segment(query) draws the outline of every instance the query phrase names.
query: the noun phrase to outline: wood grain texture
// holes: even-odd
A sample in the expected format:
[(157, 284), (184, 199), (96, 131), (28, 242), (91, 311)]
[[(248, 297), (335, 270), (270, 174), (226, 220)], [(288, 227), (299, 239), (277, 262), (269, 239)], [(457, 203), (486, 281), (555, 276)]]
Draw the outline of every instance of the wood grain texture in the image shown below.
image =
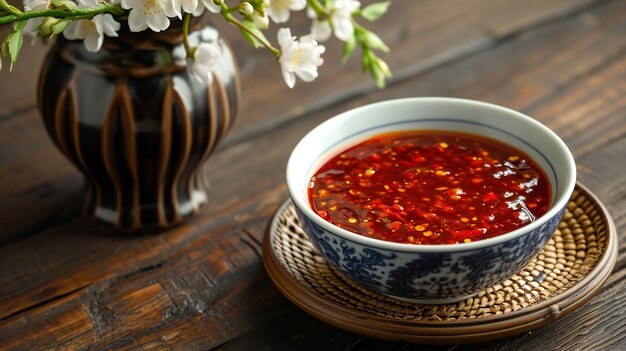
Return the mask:
[[(279, 80), (280, 73), (266, 53), (253, 51), (242, 42), (233, 42), (234, 49), (240, 53), (245, 104), (229, 140), (204, 166), (212, 186), (208, 209), (188, 224), (158, 235), (123, 236), (79, 216), (82, 178), (51, 144), (33, 108), (34, 97), (18, 92), (36, 82), (34, 68), (22, 85), (8, 84), (4, 70), (0, 79), (0, 336), (0, 349), (185, 349), (338, 350), (455, 350), (552, 349), (619, 350), (626, 343), (625, 290), (626, 264), (626, 185), (623, 175), (626, 170), (626, 118), (624, 114), (626, 63), (626, 4), (622, 1), (500, 1), (464, 2), (396, 0), (390, 16), (376, 26), (395, 54), (389, 57), (397, 76), (388, 89), (374, 92), (370, 81), (352, 69), (329, 63), (321, 73), (323, 79), (309, 86), (299, 82), (296, 90), (288, 91)], [(526, 334), (489, 343), (442, 348), (416, 346), (368, 339), (330, 327), (296, 309), (277, 292), (263, 271), (259, 245), (267, 220), (286, 196), (284, 169), (290, 150), (307, 131), (332, 115), (362, 104), (384, 99), (421, 95), (440, 95), (473, 98), (501, 104), (529, 113), (556, 130), (573, 150), (578, 164), (579, 179), (600, 197), (612, 213), (621, 235), (619, 261), (605, 288), (580, 310), (552, 325)], [(329, 46), (327, 62), (336, 62), (338, 47)], [(21, 99), (12, 93), (22, 94), (26, 108), (13, 109)], [(225, 36), (236, 36), (232, 28), (224, 28)], [(407, 21), (418, 16), (424, 20)]]

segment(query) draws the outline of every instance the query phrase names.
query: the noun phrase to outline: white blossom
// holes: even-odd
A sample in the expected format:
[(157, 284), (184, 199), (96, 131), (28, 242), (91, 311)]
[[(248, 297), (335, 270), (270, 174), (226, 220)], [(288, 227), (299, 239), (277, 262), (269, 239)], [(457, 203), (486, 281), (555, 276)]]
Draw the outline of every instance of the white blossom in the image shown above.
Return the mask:
[(128, 22), (130, 30), (134, 32), (142, 31), (149, 28), (156, 32), (164, 30), (168, 28), (170, 23), (168, 16), (172, 17), (177, 15), (175, 9), (175, 3), (171, 0), (121, 0), (121, 6), (125, 9), (131, 9), (130, 13), (128, 17)]
[[(36, 28), (45, 18), (34, 18), (27, 21), (23, 30), (23, 33), (27, 35), (32, 37), (32, 44), (36, 43), (38, 37), (38, 32)], [(26, 11), (37, 10), (45, 10), (49, 5), (49, 0), (24, 0), (23, 4)]]
[(312, 23), (311, 32), (315, 39), (320, 41), (324, 41), (330, 38), (331, 30), (337, 38), (343, 41), (347, 41), (354, 36), (354, 26), (352, 20), (352, 13), (361, 7), (360, 1), (354, 0), (335, 0), (332, 4), (330, 10), (330, 20), (332, 23), (332, 29), (328, 19), (320, 21), (317, 17), (317, 14), (312, 10), (307, 11), (308, 16), (313, 19)]
[(333, 3), (334, 7), (331, 17), (334, 35), (339, 39), (343, 41), (348, 41), (354, 34), (354, 27), (352, 21), (352, 13), (361, 7), (360, 1), (354, 0), (337, 0)]
[(173, 11), (173, 16), (168, 9), (164, 9), (167, 15), (173, 17), (175, 16), (182, 19), (182, 14), (183, 12), (195, 14), (199, 6), (199, 0), (171, 0), (172, 4), (171, 11)]
[(50, 1), (46, 0), (24, 0), (24, 2), (23, 2), (25, 10), (29, 11), (32, 10), (45, 10), (48, 6)]
[(307, 16), (312, 19), (311, 34), (315, 40), (321, 41), (325, 41), (329, 39), (332, 34), (332, 29), (328, 20), (321, 20), (323, 21), (318, 20), (317, 13), (313, 9), (309, 8), (307, 11)]
[(188, 13), (193, 13), (196, 9), (198, 5), (199, 1), (197, 0), (175, 0), (175, 6), (177, 6), (176, 4), (180, 3), (183, 10)]
[(270, 18), (276, 23), (283, 23), (289, 20), (290, 15), (290, 11), (298, 11), (303, 10), (306, 6), (306, 0), (271, 0), (266, 10)]
[(112, 15), (107, 13), (95, 16), (92, 20), (80, 20), (71, 22), (62, 34), (67, 38), (71, 40), (84, 39), (84, 44), (87, 50), (91, 52), (96, 52), (101, 48), (103, 41), (105, 35), (111, 37), (118, 37), (117, 31), (120, 29), (120, 24), (114, 19)]
[[(118, 37), (117, 31), (121, 28), (120, 24), (115, 20), (111, 14), (106, 13), (95, 16), (90, 20), (79, 20), (71, 22), (63, 32), (64, 37), (71, 40), (84, 39), (84, 44), (87, 50), (91, 52), (98, 51), (102, 46), (104, 35), (111, 37)], [(99, 6), (99, 2), (96, 0), (78, 0), (78, 8), (91, 8)]]
[(318, 68), (324, 62), (320, 55), (325, 52), (325, 47), (318, 44), (311, 35), (304, 36), (297, 40), (296, 37), (292, 37), (291, 32), (289, 28), (281, 28), (278, 32), (278, 42), (281, 48), (282, 53), (279, 60), (281, 67), (283, 77), (287, 85), (292, 89), (295, 84), (295, 76), (306, 82), (313, 81), (318, 75)]
[(222, 10), (220, 6), (215, 4), (212, 0), (199, 0), (197, 4), (197, 8), (196, 9), (193, 13), (194, 16), (201, 16), (205, 9), (206, 9), (210, 12), (214, 13), (218, 13)]
[(221, 56), (221, 51), (219, 46), (213, 43), (201, 43), (197, 48), (195, 52), (195, 57), (192, 65), (190, 69), (192, 73), (197, 79), (210, 85), (212, 81), (212, 71), (218, 58)]

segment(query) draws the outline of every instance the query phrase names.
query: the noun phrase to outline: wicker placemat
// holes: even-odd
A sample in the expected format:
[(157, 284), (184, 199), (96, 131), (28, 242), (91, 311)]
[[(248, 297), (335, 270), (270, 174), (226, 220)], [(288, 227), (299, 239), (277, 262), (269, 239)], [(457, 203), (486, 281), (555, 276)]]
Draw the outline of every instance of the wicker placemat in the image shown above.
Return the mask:
[(305, 311), (329, 323), (356, 333), (381, 338), (426, 343), (453, 343), (483, 341), (520, 333), (546, 324), (571, 312), (594, 295), (608, 277), (617, 257), (617, 237), (612, 219), (596, 197), (579, 183), (572, 196), (565, 214), (556, 232), (540, 254), (519, 273), (505, 281), (479, 292), (477, 296), (454, 304), (438, 305), (420, 305), (403, 302), (363, 288), (326, 263), (310, 242), (302, 230), (290, 200), (286, 201), (276, 213), (267, 231), (264, 246), (264, 261), (270, 277), (285, 296)]

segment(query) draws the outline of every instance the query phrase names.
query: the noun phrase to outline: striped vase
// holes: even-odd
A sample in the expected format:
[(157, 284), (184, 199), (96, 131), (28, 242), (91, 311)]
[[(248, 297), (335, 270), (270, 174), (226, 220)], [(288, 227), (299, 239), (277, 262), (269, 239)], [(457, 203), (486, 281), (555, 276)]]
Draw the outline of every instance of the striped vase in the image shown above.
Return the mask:
[(206, 183), (202, 167), (216, 145), (233, 123), (240, 95), (238, 69), (229, 46), (218, 37), (217, 31), (197, 19), (192, 25), (191, 42), (216, 42), (222, 49), (222, 55), (215, 66), (212, 83), (207, 85), (194, 78), (186, 69), (182, 39), (182, 27), (179, 21), (162, 33), (147, 31), (132, 34), (123, 23), (119, 38), (106, 38), (102, 49), (96, 53), (87, 52), (82, 43), (59, 38), (44, 62), (39, 84), (38, 103), (47, 131), (57, 146), (85, 176), (86, 190), (84, 209), (87, 215), (120, 228), (133, 231), (158, 230), (173, 226), (199, 211), (207, 202)]

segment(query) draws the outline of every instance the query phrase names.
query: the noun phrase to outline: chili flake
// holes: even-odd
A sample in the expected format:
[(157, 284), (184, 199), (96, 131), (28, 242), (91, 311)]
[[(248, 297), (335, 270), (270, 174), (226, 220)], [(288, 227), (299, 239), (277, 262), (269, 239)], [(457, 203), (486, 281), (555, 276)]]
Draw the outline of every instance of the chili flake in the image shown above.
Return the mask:
[(472, 242), (500, 235), (526, 225), (547, 212), (550, 201), (550, 187), (546, 175), (527, 154), (491, 139), (464, 133), (433, 131), (414, 131), (383, 134), (369, 139), (334, 156), (316, 172), (307, 185), (311, 207), (325, 220), (352, 232), (387, 241), (416, 244), (448, 244)]

